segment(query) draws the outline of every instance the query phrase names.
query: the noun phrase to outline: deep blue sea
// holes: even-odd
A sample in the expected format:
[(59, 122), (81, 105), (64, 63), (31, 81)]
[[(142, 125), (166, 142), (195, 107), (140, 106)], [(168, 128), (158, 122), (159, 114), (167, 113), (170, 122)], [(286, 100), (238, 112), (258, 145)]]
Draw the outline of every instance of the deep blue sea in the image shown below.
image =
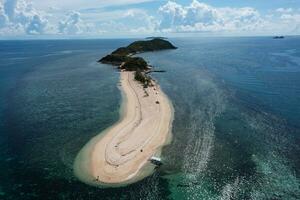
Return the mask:
[(78, 181), (73, 174), (73, 164), (76, 154), (91, 138), (118, 121), (121, 102), (121, 95), (118, 88), (119, 76), (118, 71), (111, 66), (97, 63), (98, 59), (119, 47), (129, 44), (135, 39), (90, 40), (0, 41), (0, 200), (55, 199), (130, 199), (134, 200), (195, 199), (221, 200), (238, 199), (295, 200), (300, 198), (300, 37), (287, 37), (281, 40), (276, 40), (271, 37), (241, 37), (215, 38), (174, 38), (170, 39), (179, 49), (139, 54), (157, 69), (166, 70), (166, 73), (152, 73), (153, 77), (158, 80), (162, 88), (172, 101), (175, 111), (172, 143), (164, 148), (162, 157), (164, 165), (151, 176), (139, 182), (122, 188), (106, 189), (94, 188)]

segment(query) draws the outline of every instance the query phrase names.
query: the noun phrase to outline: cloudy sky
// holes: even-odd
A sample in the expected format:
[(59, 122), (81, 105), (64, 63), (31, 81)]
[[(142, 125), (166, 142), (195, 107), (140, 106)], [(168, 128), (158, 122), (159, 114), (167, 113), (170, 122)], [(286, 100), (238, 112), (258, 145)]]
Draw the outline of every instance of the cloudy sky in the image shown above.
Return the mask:
[(217, 36), (230, 35), (295, 35), (300, 34), (300, 0), (171, 0), (77, 0), (0, 0), (0, 39), (13, 38), (60, 38), (129, 37), (152, 35), (177, 36), (209, 36), (213, 35)]

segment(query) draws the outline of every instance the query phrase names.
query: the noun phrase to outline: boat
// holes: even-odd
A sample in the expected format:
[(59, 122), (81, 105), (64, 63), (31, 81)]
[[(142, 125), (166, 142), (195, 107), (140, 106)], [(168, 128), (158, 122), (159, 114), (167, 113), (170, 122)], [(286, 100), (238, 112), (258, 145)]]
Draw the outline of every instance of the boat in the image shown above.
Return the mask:
[(155, 165), (157, 166), (161, 166), (162, 164), (161, 158), (153, 156), (150, 158), (150, 162)]

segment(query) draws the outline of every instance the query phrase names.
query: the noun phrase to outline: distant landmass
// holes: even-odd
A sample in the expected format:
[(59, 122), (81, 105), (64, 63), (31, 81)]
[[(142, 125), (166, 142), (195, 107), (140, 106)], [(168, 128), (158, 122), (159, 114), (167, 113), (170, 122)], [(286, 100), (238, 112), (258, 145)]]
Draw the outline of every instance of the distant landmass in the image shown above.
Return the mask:
[(143, 58), (139, 57), (131, 57), (134, 55), (140, 53), (146, 52), (163, 50), (172, 49), (178, 49), (172, 44), (167, 40), (160, 38), (154, 38), (150, 40), (136, 41), (132, 43), (126, 47), (121, 47), (114, 51), (110, 54), (100, 59), (99, 62), (106, 64), (118, 65), (121, 70), (131, 71), (135, 71), (135, 79), (145, 84), (146, 88), (152, 80), (146, 73), (151, 68), (148, 64)]
[(273, 37), (273, 39), (284, 39), (286, 37), (282, 36), (277, 36)]
[(163, 37), (157, 37), (151, 36), (153, 37), (146, 37), (146, 39), (160, 39), (167, 40), (169, 38)]

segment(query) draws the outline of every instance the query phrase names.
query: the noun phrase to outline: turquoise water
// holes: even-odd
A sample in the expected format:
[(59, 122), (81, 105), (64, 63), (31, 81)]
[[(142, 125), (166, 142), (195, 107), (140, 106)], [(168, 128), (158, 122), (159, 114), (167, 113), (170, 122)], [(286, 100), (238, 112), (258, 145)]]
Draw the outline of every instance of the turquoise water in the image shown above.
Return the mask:
[(88, 186), (78, 181), (73, 174), (72, 167), (75, 156), (88, 140), (118, 120), (121, 95), (117, 87), (119, 79), (117, 71), (110, 66), (96, 63), (99, 58), (120, 46), (127, 44), (134, 40), (77, 40), (45, 41), (1, 41), (0, 52), (0, 199), (300, 199), (299, 183), (300, 85), (300, 37), (288, 37), (282, 41), (266, 37), (254, 37), (250, 38), (206, 38), (170, 39), (179, 49), (146, 54), (141, 55), (157, 68), (168, 72), (153, 74), (173, 103), (175, 110), (175, 120), (173, 126), (173, 142), (163, 150), (164, 165), (151, 176), (135, 184), (126, 187), (114, 189), (100, 189)]

